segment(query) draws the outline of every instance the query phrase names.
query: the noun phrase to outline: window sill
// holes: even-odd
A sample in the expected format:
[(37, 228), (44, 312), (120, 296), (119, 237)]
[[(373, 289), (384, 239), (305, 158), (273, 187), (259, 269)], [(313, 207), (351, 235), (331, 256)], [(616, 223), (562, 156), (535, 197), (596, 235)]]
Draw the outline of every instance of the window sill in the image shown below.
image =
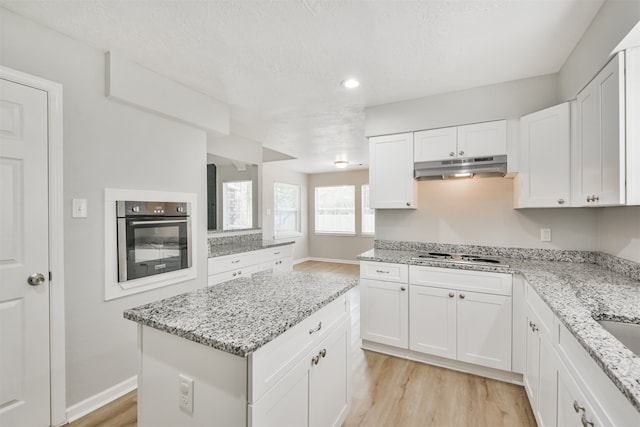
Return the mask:
[(375, 234), (373, 233), (361, 233), (360, 235), (361, 237), (370, 238), (375, 238)]
[(355, 237), (357, 233), (348, 233), (330, 232), (314, 232), (314, 235), (323, 236), (329, 236), (348, 237)]
[(291, 238), (301, 237), (304, 235), (300, 232), (291, 232), (293, 233), (289, 233), (277, 234), (273, 236), (274, 240), (284, 239)]

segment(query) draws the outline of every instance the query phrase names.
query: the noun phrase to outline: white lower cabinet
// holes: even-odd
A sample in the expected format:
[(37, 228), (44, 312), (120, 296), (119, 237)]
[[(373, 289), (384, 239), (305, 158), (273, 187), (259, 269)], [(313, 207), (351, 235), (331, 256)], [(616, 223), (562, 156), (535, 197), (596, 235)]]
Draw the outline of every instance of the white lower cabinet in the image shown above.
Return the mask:
[(249, 405), (249, 425), (257, 427), (262, 426), (276, 427), (287, 426), (307, 426), (312, 427), (339, 426), (345, 419), (350, 406), (350, 379), (349, 348), (350, 336), (349, 331), (350, 323), (346, 320), (310, 352), (282, 379), (256, 402)]
[(524, 375), (524, 385), (539, 427), (569, 427), (636, 426), (640, 425), (640, 414), (622, 394), (576, 339), (552, 312), (528, 283), (526, 289), (528, 330), (526, 344), (526, 363)]
[[(409, 322), (410, 338), (409, 349), (415, 351), (506, 371), (511, 371), (511, 343), (512, 325), (511, 274), (476, 272), (418, 266), (410, 266), (410, 309)], [(473, 289), (484, 292), (467, 291)]]
[(216, 257), (212, 257), (208, 259), (208, 286), (215, 285), (230, 280), (243, 277), (250, 277), (253, 273), (270, 270), (277, 272), (288, 272), (293, 270), (293, 262), (292, 258), (293, 250), (292, 245), (285, 245), (271, 248)]
[(408, 349), (409, 296), (408, 286), (408, 265), (402, 264), (367, 262), (362, 261), (360, 265), (361, 319), (361, 336), (363, 340)]

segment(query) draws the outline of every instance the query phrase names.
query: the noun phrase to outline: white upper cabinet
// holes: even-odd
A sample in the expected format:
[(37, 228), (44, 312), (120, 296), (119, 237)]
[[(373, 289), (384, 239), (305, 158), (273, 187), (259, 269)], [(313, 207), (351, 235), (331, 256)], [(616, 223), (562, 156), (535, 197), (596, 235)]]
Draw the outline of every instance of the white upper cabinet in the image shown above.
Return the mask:
[(376, 209), (390, 208), (395, 209), (415, 209), (417, 205), (416, 183), (413, 177), (414, 161), (414, 147), (413, 132), (393, 135), (374, 137), (369, 138), (369, 151), (370, 159), (369, 172), (370, 194), (370, 207)]
[(495, 121), (466, 125), (458, 127), (458, 157), (478, 157), (500, 155), (507, 155), (507, 143), (506, 120)]
[(574, 184), (573, 191), (573, 206), (605, 206), (624, 205), (626, 201), (625, 106), (625, 78), (624, 52), (619, 52), (578, 95), (577, 100), (578, 121), (574, 152), (573, 171)]
[(457, 147), (457, 127), (442, 128), (427, 130), (415, 133), (414, 140), (414, 158), (416, 162), (424, 161), (439, 160), (456, 157)]
[(570, 203), (571, 192), (570, 153), (571, 138), (570, 125), (570, 105), (568, 102), (523, 116), (520, 121), (521, 136), (520, 141), (520, 169), (514, 181), (515, 191), (515, 208), (568, 207)]
[(507, 154), (507, 143), (506, 120), (495, 121), (422, 131), (415, 133), (414, 157), (416, 162), (435, 161), (456, 158), (472, 158)]

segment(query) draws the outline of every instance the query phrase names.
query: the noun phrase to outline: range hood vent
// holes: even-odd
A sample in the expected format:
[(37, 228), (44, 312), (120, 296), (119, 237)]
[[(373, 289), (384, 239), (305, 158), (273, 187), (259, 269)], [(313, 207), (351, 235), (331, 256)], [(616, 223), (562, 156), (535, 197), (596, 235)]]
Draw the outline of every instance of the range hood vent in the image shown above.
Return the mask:
[(504, 177), (507, 172), (507, 155), (500, 155), (498, 156), (488, 156), (475, 158), (455, 159), (439, 161), (418, 162), (414, 163), (414, 178), (417, 180), (429, 180), (466, 177), (474, 176), (477, 177)]

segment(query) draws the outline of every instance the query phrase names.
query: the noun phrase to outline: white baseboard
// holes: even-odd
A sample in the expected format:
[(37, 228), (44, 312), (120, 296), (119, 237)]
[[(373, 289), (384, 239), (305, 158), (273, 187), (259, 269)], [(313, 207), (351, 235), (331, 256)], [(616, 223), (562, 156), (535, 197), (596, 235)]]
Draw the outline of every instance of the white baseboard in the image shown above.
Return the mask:
[(137, 376), (134, 376), (118, 384), (92, 396), (78, 403), (67, 408), (66, 413), (68, 422), (72, 422), (97, 409), (113, 401), (137, 388)]
[(304, 257), (306, 258), (301, 258), (293, 261), (293, 265), (299, 264), (304, 262), (309, 261), (312, 259), (308, 257)]
[(347, 260), (335, 259), (323, 258), (313, 257), (309, 257), (304, 260), (307, 261), (311, 261), (328, 262), (333, 263), (350, 264), (355, 265), (359, 264), (359, 260)]

